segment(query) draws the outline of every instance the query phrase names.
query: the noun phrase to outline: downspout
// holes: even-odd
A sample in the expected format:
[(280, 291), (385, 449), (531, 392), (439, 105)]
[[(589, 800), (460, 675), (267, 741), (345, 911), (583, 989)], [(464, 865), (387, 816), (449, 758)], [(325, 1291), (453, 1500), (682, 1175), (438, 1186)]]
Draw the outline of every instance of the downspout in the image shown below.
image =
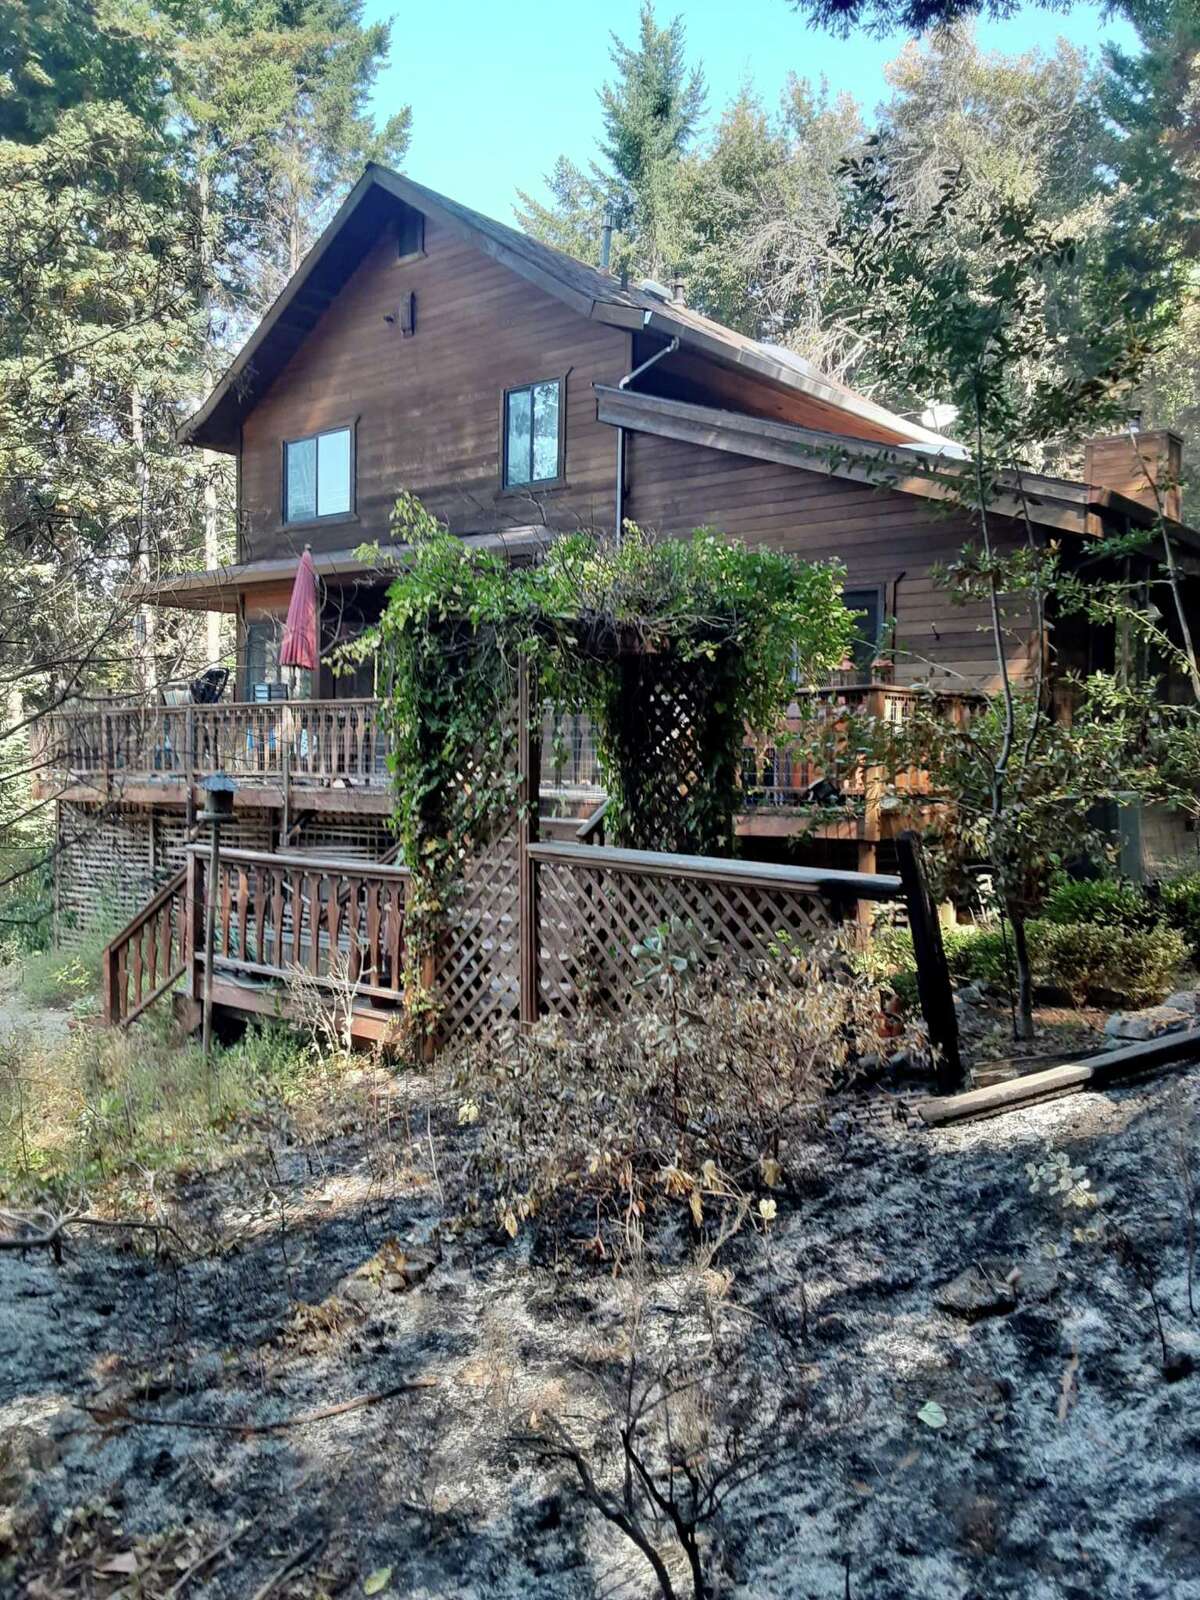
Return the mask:
[[(615, 521), (615, 542), (620, 545), (624, 521), (625, 439), (625, 428), (617, 426), (616, 466)], [(625, 390), (636, 378), (662, 358), (675, 352), (679, 348), (680, 340), (676, 335), (670, 342), (620, 379), (617, 386), (619, 390)], [(647, 310), (644, 314), (644, 327), (652, 314)]]

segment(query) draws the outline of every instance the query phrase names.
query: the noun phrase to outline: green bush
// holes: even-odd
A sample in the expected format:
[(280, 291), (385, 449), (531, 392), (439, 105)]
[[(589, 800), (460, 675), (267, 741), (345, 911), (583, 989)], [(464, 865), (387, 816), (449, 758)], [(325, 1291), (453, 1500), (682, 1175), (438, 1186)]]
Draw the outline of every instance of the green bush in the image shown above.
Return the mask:
[[(1035, 982), (1039, 987), (1065, 991), (1077, 1005), (1085, 1002), (1142, 1004), (1159, 998), (1171, 985), (1175, 973), (1189, 955), (1186, 941), (1178, 931), (1160, 926), (1133, 928), (1089, 922), (1068, 923), (1039, 919), (1029, 924), (1029, 942)], [(965, 927), (942, 930), (951, 977), (958, 982), (977, 982), (1007, 986), (1013, 966), (1000, 928)], [(911, 937), (905, 929), (885, 929), (876, 934), (862, 960), (862, 970), (869, 977), (892, 988), (907, 1005), (916, 1001), (916, 976)]]
[(1159, 919), (1156, 907), (1142, 887), (1126, 880), (1104, 878), (1081, 880), (1062, 878), (1055, 885), (1043, 909), (1040, 920), (1061, 925), (1091, 924), (1136, 931), (1152, 928)]
[(98, 995), (101, 981), (101, 955), (113, 933), (108, 923), (92, 929), (72, 948), (51, 949), (24, 955), (19, 964), (19, 985), (24, 998), (33, 1006), (66, 1006)]
[(1194, 955), (1200, 956), (1200, 873), (1192, 873), (1161, 882), (1159, 886), (1159, 897), (1166, 920), (1185, 937)]
[(1030, 924), (1030, 944), (1036, 982), (1066, 991), (1076, 1003), (1109, 1001), (1139, 1005), (1158, 1000), (1171, 986), (1176, 972), (1189, 956), (1186, 941), (1177, 930), (1160, 926), (1136, 930), (1089, 923), (1057, 923), (1040, 921)]

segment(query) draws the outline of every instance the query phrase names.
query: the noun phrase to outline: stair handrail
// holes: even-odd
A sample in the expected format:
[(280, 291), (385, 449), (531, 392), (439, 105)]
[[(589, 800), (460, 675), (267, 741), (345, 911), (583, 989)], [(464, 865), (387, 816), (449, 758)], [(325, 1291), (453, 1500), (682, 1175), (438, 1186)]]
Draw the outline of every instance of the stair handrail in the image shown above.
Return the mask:
[(101, 958), (104, 1020), (106, 1024), (127, 1027), (163, 995), (170, 990), (186, 970), (185, 940), (181, 914), (178, 963), (148, 996), (143, 997), (131, 1010), (125, 1011), (125, 994), (119, 980), (121, 951), (128, 948), (146, 925), (175, 897), (182, 897), (186, 886), (187, 870), (186, 865), (179, 868), (138, 910), (104, 948)]

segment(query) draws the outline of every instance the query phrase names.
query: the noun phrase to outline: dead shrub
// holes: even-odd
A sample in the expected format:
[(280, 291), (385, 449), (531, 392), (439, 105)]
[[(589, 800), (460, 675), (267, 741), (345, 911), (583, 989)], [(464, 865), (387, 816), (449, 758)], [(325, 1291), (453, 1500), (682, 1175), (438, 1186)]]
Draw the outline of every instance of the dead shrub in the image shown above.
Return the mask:
[(792, 1155), (820, 1121), (828, 1093), (902, 1041), (881, 1038), (878, 993), (854, 972), (836, 943), (803, 953), (791, 950), (738, 972), (672, 954), (671, 932), (644, 945), (646, 979), (619, 1021), (594, 1015), (572, 1029), (555, 1019), (474, 1042), (458, 1055), (453, 1068), (459, 1122), (477, 1133), (465, 1170), (469, 1210), (494, 1219), (512, 1236), (531, 1217), (555, 1227), (587, 1220), (593, 1249), (601, 1255), (653, 1211), (682, 1204), (698, 1230), (708, 1214), (744, 1208), (748, 1197), (787, 1185)]

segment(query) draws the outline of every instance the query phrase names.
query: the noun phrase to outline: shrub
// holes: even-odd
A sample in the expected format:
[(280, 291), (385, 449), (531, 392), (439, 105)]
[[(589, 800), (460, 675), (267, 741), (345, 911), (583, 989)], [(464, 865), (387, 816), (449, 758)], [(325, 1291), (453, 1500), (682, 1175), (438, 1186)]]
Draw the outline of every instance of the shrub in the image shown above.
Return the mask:
[(99, 994), (101, 955), (111, 936), (111, 928), (106, 924), (92, 929), (74, 946), (30, 953), (22, 958), (19, 965), (19, 985), (24, 998), (36, 1006), (61, 1006), (84, 1001)]
[[(1174, 974), (1187, 958), (1187, 943), (1176, 930), (1158, 926), (1135, 928), (1089, 921), (1071, 923), (1039, 919), (1027, 925), (1035, 983), (1041, 988), (1065, 991), (1077, 1005), (1089, 1002), (1142, 1004), (1160, 997), (1171, 985)], [(960, 982), (981, 982), (1006, 987), (1012, 971), (1011, 958), (1006, 959), (1004, 935), (998, 927), (943, 929), (943, 941), (952, 978)], [(907, 1006), (916, 1002), (916, 974), (911, 937), (905, 929), (888, 929), (876, 935), (861, 968), (875, 981), (888, 984)]]
[(598, 1254), (644, 1217), (665, 1207), (684, 1206), (698, 1228), (710, 1207), (747, 1205), (754, 1192), (785, 1183), (798, 1145), (819, 1119), (827, 1092), (883, 1049), (877, 995), (871, 982), (852, 973), (839, 951), (788, 954), (740, 976), (718, 968), (691, 976), (664, 959), (651, 966), (658, 973), (615, 1023), (599, 1016), (568, 1031), (557, 1019), (467, 1046), (453, 1063), (461, 1124), (477, 1125), (478, 1141), (466, 1164), (468, 1209), (516, 1234), (524, 1221), (538, 1216), (553, 1230), (583, 1218)]
[(1200, 957), (1200, 873), (1192, 873), (1161, 882), (1159, 886), (1159, 898), (1167, 921), (1185, 937), (1193, 954)]
[(1135, 931), (1153, 927), (1158, 919), (1155, 907), (1143, 887), (1126, 880), (1100, 878), (1080, 881), (1062, 878), (1055, 884), (1038, 919), (1057, 924), (1092, 924)]
[(1090, 1000), (1140, 1005), (1159, 999), (1171, 986), (1176, 972), (1188, 956), (1187, 944), (1177, 930), (1161, 927), (1133, 930), (1090, 923), (1067, 924), (1039, 921), (1029, 925), (1034, 968), (1038, 982), (1066, 991), (1078, 1005)]

